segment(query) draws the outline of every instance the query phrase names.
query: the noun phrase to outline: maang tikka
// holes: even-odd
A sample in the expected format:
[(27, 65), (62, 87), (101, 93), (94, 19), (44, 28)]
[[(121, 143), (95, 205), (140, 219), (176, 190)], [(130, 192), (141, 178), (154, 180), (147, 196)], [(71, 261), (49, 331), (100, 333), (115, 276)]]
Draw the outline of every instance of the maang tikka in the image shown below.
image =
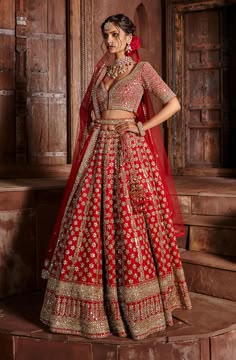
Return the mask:
[(106, 31), (110, 29), (111, 23), (112, 22), (108, 21), (104, 24), (104, 30), (106, 30)]

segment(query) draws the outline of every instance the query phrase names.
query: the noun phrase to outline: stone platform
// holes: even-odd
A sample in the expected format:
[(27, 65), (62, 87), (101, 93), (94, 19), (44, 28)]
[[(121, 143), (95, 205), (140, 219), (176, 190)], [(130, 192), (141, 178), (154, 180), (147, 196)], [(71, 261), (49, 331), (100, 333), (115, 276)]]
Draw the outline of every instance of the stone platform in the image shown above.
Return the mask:
[(236, 179), (229, 178), (199, 177), (193, 177), (189, 176), (181, 177), (175, 177), (175, 182), (180, 203), (186, 230), (186, 238), (180, 243), (180, 247), (187, 248), (188, 250), (199, 251), (230, 256), (236, 256)]
[(176, 177), (175, 181), (182, 210), (186, 233), (184, 238), (179, 239), (179, 245), (181, 252), (181, 256), (188, 286), (191, 291), (236, 301), (236, 292), (235, 287), (231, 285), (236, 283), (236, 179), (230, 178), (194, 177), (187, 176), (183, 177)]
[(37, 293), (14, 296), (0, 302), (0, 360), (108, 360), (236, 360), (236, 303), (228, 300), (223, 300), (200, 294), (190, 293), (193, 305), (193, 310), (175, 310), (174, 327), (169, 327), (166, 331), (153, 335), (142, 341), (136, 341), (126, 338), (120, 338), (113, 336), (99, 340), (91, 340), (79, 337), (50, 333), (39, 321), (39, 314), (42, 302), (42, 293)]
[(0, 360), (142, 360), (236, 360), (236, 205), (236, 178), (175, 177), (176, 186), (182, 209), (186, 233), (179, 241), (182, 261), (193, 304), (193, 311), (174, 311), (174, 326), (163, 332), (150, 337), (142, 341), (135, 341), (114, 337), (93, 341), (79, 337), (51, 334), (39, 321), (39, 313), (42, 301), (42, 290), (43, 284), (40, 274), (49, 239), (59, 206), (66, 181), (65, 179), (13, 179), (0, 181)]

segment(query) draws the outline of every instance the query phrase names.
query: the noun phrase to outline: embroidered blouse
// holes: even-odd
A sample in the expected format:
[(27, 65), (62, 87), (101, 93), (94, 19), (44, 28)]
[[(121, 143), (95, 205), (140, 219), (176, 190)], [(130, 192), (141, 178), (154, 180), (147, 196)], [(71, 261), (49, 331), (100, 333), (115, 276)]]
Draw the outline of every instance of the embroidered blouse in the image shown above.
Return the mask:
[(139, 62), (127, 76), (119, 80), (115, 81), (108, 91), (105, 87), (103, 81), (101, 81), (96, 90), (96, 98), (100, 113), (106, 110), (123, 110), (136, 113), (145, 89), (146, 89), (160, 99), (163, 104), (165, 104), (174, 97), (176, 96), (175, 94), (162, 79), (154, 69), (148, 62)]

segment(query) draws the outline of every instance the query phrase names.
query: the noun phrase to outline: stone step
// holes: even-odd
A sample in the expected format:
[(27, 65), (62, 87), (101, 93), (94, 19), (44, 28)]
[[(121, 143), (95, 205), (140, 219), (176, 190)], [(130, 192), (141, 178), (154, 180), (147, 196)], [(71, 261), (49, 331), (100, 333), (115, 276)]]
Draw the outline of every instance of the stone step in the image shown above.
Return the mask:
[(186, 248), (187, 250), (204, 251), (215, 254), (236, 256), (236, 179), (226, 178), (180, 176), (174, 178), (176, 186), (184, 221), (186, 233), (185, 237), (178, 240), (179, 246)]
[(225, 194), (222, 188), (222, 192), (217, 194), (213, 193), (186, 194), (180, 195), (178, 192), (178, 198), (179, 198), (183, 213), (187, 214), (198, 215), (204, 215), (232, 217), (236, 217), (236, 195)]
[(224, 299), (236, 301), (236, 292), (235, 288), (236, 280), (236, 256), (223, 256), (197, 251), (187, 251), (183, 249), (181, 250), (181, 257), (189, 290), (193, 292), (205, 294)]
[(181, 359), (188, 360), (236, 360), (236, 302), (216, 298), (194, 293), (190, 294), (193, 306), (193, 310), (174, 310), (174, 327), (169, 327), (164, 331), (153, 335), (143, 340), (135, 341), (130, 339), (113, 336), (103, 339), (92, 340), (74, 336), (50, 333), (39, 321), (39, 313), (42, 302), (42, 293), (36, 293), (19, 296), (15, 296), (0, 302), (0, 360), (63, 360), (67, 359), (74, 360), (164, 360), (177, 360)]
[(189, 215), (184, 215), (184, 220), (186, 235), (184, 239), (179, 242), (179, 246), (183, 247), (189, 250), (200, 251), (205, 251), (210, 253), (233, 256), (236, 256), (236, 218), (231, 217), (213, 216)]
[(195, 215), (183, 214), (184, 225), (185, 224), (191, 226), (211, 227), (214, 228), (223, 228), (227, 229), (236, 230), (236, 217), (217, 216), (217, 215), (211, 216), (213, 215)]
[(174, 178), (177, 192), (181, 207), (182, 212), (185, 216), (189, 215), (210, 216), (218, 216), (234, 218), (236, 222), (236, 179), (224, 178), (180, 176), (179, 176)]
[(183, 195), (194, 195), (192, 196), (201, 195), (211, 196), (232, 197), (236, 197), (236, 188), (235, 186), (236, 182), (235, 178), (218, 177), (196, 176), (174, 176), (174, 180), (178, 194)]

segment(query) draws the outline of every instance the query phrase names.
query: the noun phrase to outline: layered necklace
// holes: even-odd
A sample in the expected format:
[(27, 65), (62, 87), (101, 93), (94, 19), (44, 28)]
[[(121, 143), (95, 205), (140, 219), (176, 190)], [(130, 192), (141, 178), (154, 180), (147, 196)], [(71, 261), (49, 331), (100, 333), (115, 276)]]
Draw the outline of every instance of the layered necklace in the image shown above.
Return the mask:
[(131, 57), (127, 56), (125, 56), (123, 57), (115, 60), (115, 61), (112, 65), (108, 65), (106, 68), (106, 74), (110, 77), (114, 79), (116, 79), (118, 75), (123, 74), (128, 70), (129, 66), (133, 64)]

